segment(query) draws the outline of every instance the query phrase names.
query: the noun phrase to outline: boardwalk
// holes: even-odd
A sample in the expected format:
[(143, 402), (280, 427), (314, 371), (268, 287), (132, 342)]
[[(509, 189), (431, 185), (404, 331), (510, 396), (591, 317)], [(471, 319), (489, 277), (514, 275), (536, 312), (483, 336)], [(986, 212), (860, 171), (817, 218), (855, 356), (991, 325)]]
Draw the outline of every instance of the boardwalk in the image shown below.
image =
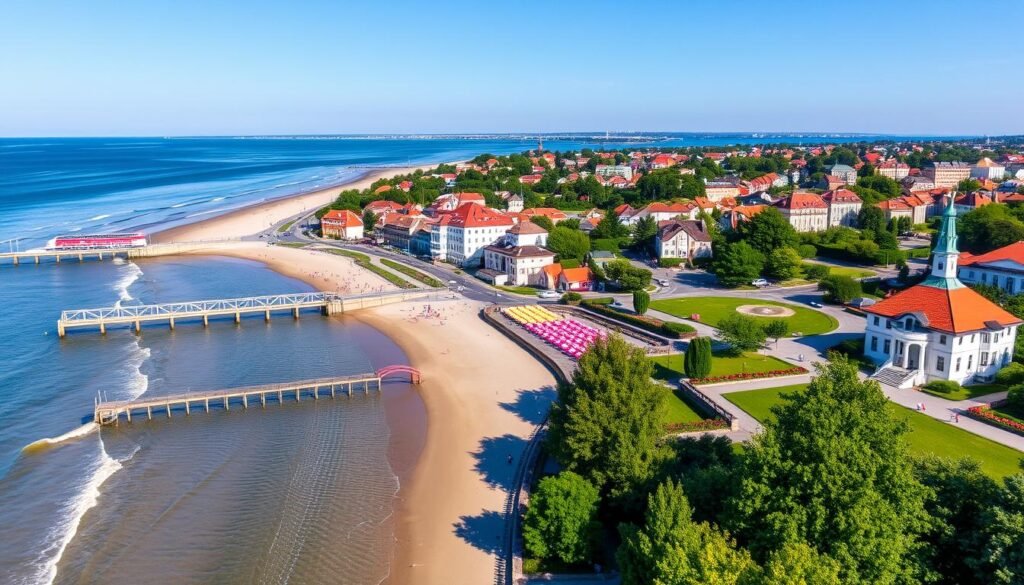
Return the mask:
[(96, 327), (103, 334), (110, 325), (130, 325), (139, 333), (144, 322), (166, 322), (172, 330), (177, 321), (188, 319), (200, 320), (207, 326), (211, 317), (233, 317), (236, 323), (240, 322), (242, 314), (262, 313), (268, 322), (273, 312), (289, 311), (296, 319), (303, 309), (319, 309), (326, 315), (338, 314), (350, 310), (423, 298), (442, 293), (448, 290), (430, 288), (349, 295), (327, 292), (298, 293), (237, 298), (193, 301), (133, 306), (119, 306), (91, 309), (64, 310), (57, 324), (58, 335), (63, 338), (70, 328)]
[(380, 391), (384, 377), (408, 377), (413, 384), (421, 381), (420, 371), (409, 366), (392, 365), (370, 373), (348, 376), (305, 380), (279, 384), (274, 384), (143, 398), (129, 401), (96, 401), (94, 408), (94, 422), (103, 425), (118, 424), (123, 416), (129, 424), (134, 416), (145, 415), (148, 420), (152, 420), (154, 412), (164, 412), (169, 419), (174, 411), (184, 412), (187, 417), (196, 407), (208, 413), (212, 407), (229, 410), (232, 403), (239, 404), (246, 410), (251, 403), (265, 407), (268, 401), (280, 404), (293, 397), (298, 403), (303, 396), (317, 400), (322, 397), (335, 397), (339, 392), (349, 396), (356, 392)]

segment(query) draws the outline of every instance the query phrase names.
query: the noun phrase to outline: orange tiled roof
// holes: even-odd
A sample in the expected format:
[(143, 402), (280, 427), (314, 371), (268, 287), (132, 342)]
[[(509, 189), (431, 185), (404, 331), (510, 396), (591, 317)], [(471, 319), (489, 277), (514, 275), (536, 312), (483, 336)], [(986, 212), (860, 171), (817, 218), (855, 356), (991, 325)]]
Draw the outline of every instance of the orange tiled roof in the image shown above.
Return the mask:
[(797, 192), (779, 201), (775, 205), (782, 208), (795, 209), (824, 209), (828, 206), (823, 199), (818, 195), (814, 193), (802, 192)]
[(499, 227), (508, 226), (512, 226), (514, 222), (511, 217), (479, 204), (468, 202), (462, 204), (447, 216), (450, 217), (449, 225), (466, 228), (470, 228), (494, 226)]
[(1003, 260), (1010, 260), (1018, 263), (1024, 266), (1024, 241), (1020, 241), (983, 254), (973, 255), (962, 253), (960, 257), (959, 266), (965, 266)]
[(321, 222), (326, 221), (332, 225), (337, 225), (344, 228), (359, 226), (363, 225), (361, 218), (350, 210), (331, 210), (321, 218)]
[(997, 328), (1020, 324), (1021, 320), (990, 301), (972, 289), (965, 287), (952, 290), (923, 285), (917, 285), (865, 308), (866, 312), (892, 318), (908, 314), (924, 314), (929, 328), (956, 334), (987, 329), (991, 324)]
[(562, 269), (561, 273), (567, 282), (575, 283), (576, 282), (584, 282), (592, 280), (592, 275), (589, 267), (583, 267)]

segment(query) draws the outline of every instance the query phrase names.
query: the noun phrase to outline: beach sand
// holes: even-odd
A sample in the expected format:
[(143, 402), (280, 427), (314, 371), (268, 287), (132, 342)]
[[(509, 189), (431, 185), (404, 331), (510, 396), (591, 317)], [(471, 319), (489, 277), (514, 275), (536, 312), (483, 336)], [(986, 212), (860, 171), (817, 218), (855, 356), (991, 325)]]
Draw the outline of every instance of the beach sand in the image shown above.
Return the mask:
[(283, 220), (304, 212), (320, 208), (334, 201), (341, 191), (351, 189), (364, 189), (380, 178), (411, 173), (419, 169), (426, 171), (435, 168), (436, 164), (428, 165), (383, 169), (371, 172), (355, 181), (308, 193), (252, 205), (219, 216), (153, 233), (150, 238), (153, 243), (209, 241), (239, 238), (256, 234)]
[(353, 313), (354, 317), (378, 329), (396, 341), (423, 376), (420, 392), (428, 413), (426, 444), (408, 482), (403, 483), (396, 512), (397, 549), (389, 582), (396, 584), (477, 584), (493, 582), (497, 557), (503, 552), (504, 506), (516, 469), (506, 458), (511, 454), (517, 464), (531, 432), (542, 419), (555, 395), (553, 375), (530, 355), (478, 317), (483, 304), (460, 299), (429, 303), (441, 316), (428, 319), (417, 316), (423, 311), (424, 303), (394, 305)]

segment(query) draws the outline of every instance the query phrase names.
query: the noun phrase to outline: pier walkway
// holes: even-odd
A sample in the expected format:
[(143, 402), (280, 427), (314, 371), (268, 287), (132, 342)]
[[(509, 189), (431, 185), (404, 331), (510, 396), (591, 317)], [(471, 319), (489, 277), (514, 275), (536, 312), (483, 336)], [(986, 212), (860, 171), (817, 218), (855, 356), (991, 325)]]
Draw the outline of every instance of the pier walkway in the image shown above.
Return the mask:
[(94, 422), (101, 425), (117, 424), (123, 416), (130, 424), (134, 412), (138, 416), (144, 413), (148, 421), (153, 419), (153, 412), (164, 411), (169, 419), (175, 410), (183, 411), (187, 417), (194, 408), (200, 408), (209, 413), (212, 404), (214, 408), (220, 407), (229, 411), (232, 403), (239, 404), (246, 410), (251, 401), (265, 407), (268, 401), (280, 404), (293, 396), (297, 402), (305, 396), (318, 400), (321, 396), (334, 398), (339, 392), (350, 396), (355, 392), (380, 391), (383, 378), (408, 376), (412, 383), (417, 384), (422, 380), (419, 370), (410, 366), (392, 365), (380, 369), (375, 372), (350, 376), (314, 379), (280, 384), (274, 384), (143, 398), (127, 401), (102, 401), (97, 399), (94, 406)]
[(333, 315), (357, 309), (425, 298), (447, 292), (446, 288), (425, 288), (353, 295), (326, 292), (301, 293), (143, 305), (69, 310), (63, 311), (57, 325), (58, 335), (64, 338), (69, 328), (98, 327), (101, 333), (105, 333), (109, 325), (130, 325), (139, 333), (143, 322), (164, 321), (173, 329), (177, 321), (184, 319), (199, 319), (206, 327), (210, 318), (229, 316), (239, 323), (243, 314), (262, 313), (268, 322), (272, 312), (289, 311), (297, 319), (301, 310), (316, 308), (326, 315)]
[(129, 259), (164, 256), (215, 248), (243, 247), (251, 244), (238, 240), (216, 240), (178, 243), (154, 244), (131, 248), (113, 248), (72, 250), (68, 249), (58, 250), (40, 249), (17, 251), (0, 252), (0, 263), (8, 260), (14, 265), (25, 263), (39, 264), (44, 260), (52, 260), (59, 264), (61, 261), (74, 260), (81, 262), (88, 260), (103, 260), (119, 258)]

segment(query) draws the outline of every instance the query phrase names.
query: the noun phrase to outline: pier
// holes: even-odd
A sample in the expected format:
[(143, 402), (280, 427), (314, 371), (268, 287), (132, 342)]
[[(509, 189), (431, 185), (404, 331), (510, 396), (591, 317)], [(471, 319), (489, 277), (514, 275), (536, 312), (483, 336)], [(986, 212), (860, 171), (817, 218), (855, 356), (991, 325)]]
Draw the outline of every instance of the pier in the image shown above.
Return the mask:
[(108, 326), (127, 325), (133, 327), (136, 333), (141, 332), (142, 324), (150, 322), (165, 322), (172, 330), (178, 322), (185, 320), (201, 321), (207, 327), (211, 318), (230, 317), (239, 324), (243, 315), (259, 313), (269, 322), (272, 313), (288, 312), (297, 320), (301, 311), (307, 309), (320, 309), (322, 313), (329, 316), (353, 310), (424, 298), (448, 291), (443, 288), (425, 288), (353, 295), (325, 292), (296, 293), (227, 299), (206, 300), (143, 305), (70, 310), (63, 311), (57, 325), (58, 335), (63, 338), (71, 328), (95, 327), (105, 334)]
[(147, 420), (152, 420), (154, 412), (166, 414), (167, 418), (171, 418), (174, 411), (184, 412), (187, 417), (196, 409), (209, 413), (211, 406), (228, 411), (233, 403), (247, 410), (251, 402), (265, 408), (268, 402), (283, 403), (293, 397), (297, 403), (304, 397), (318, 400), (322, 397), (334, 398), (339, 394), (350, 396), (356, 392), (380, 391), (383, 378), (407, 376), (412, 383), (419, 384), (422, 378), (419, 370), (410, 366), (391, 365), (370, 373), (348, 376), (305, 380), (280, 384), (274, 384), (171, 395), (125, 401), (102, 401), (97, 399), (94, 406), (94, 422), (101, 425), (117, 425), (122, 417), (131, 424), (133, 417), (145, 416)]
[(68, 249), (43, 249), (17, 250), (10, 246), (8, 251), (0, 253), (0, 263), (7, 261), (16, 266), (22, 264), (39, 264), (46, 260), (58, 264), (69, 261), (85, 262), (87, 260), (112, 260), (116, 258), (131, 259), (163, 256), (205, 250), (245, 246), (249, 243), (238, 240), (219, 240), (215, 241), (205, 241), (159, 244), (150, 244), (145, 246), (120, 248)]

